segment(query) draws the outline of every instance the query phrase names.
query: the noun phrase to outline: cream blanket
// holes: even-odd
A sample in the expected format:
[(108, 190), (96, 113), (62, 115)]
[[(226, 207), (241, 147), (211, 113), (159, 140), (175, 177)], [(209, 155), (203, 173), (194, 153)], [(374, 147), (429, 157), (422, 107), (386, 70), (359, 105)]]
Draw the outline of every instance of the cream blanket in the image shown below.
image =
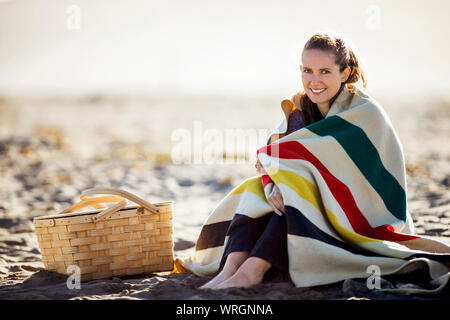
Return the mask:
[(203, 226), (197, 242), (195, 254), (181, 262), (184, 267), (197, 275), (213, 275), (217, 272), (222, 255), (229, 236), (228, 231), (234, 217), (245, 215), (249, 224), (253, 219), (269, 214), (272, 210), (266, 199), (275, 183), (281, 191), (285, 203), (288, 238), (289, 273), (294, 284), (298, 287), (306, 287), (327, 284), (349, 279), (361, 278), (376, 285), (375, 276), (412, 275), (414, 271), (425, 270), (426, 278), (414, 279), (427, 286), (406, 286), (389, 290), (408, 294), (430, 292), (440, 292), (449, 280), (450, 247), (446, 244), (429, 238), (413, 235), (413, 227), (407, 206), (405, 165), (401, 145), (391, 123), (382, 107), (372, 98), (358, 90), (354, 95), (344, 88), (335, 101), (325, 119), (289, 134), (285, 135), (291, 104), (281, 103), (286, 116), (272, 133), (267, 145), (257, 150), (257, 156), (268, 175), (249, 178), (232, 190), (209, 215)]

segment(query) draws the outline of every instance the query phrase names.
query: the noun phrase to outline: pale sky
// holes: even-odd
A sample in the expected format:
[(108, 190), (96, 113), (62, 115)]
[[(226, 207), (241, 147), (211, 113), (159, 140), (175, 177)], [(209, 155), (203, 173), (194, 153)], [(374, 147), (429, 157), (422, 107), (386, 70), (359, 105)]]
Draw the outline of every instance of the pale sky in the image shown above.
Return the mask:
[(448, 41), (450, 1), (423, 1), (345, 0), (337, 1), (229, 0), (225, 1), (195, 0), (140, 1), (136, 0), (12, 0), (0, 2), (0, 93), (38, 93), (51, 94), (100, 92), (165, 94), (175, 92), (195, 94), (289, 94), (301, 86), (299, 68), (301, 50), (306, 40), (317, 30), (333, 30), (342, 34), (356, 46), (363, 60), (370, 90), (388, 92), (448, 92), (450, 88), (448, 77), (450, 69), (450, 46)]

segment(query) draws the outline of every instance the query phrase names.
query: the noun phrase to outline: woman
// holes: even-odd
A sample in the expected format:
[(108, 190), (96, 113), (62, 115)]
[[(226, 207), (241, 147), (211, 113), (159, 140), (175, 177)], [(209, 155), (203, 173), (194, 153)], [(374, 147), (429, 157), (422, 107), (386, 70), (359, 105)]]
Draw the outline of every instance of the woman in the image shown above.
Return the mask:
[[(297, 106), (288, 117), (288, 127), (286, 135), (304, 126), (323, 119), (327, 114), (332, 103), (340, 92), (345, 84), (352, 84), (357, 82), (361, 79), (365, 88), (366, 86), (365, 79), (358, 60), (350, 47), (346, 47), (342, 39), (333, 39), (325, 35), (316, 34), (311, 37), (305, 45), (302, 54), (302, 63), (300, 69), (304, 91), (302, 95), (297, 95), (292, 98), (292, 102)], [(222, 271), (214, 278), (200, 288), (207, 289), (215, 289), (238, 286), (247, 287), (261, 282), (265, 273), (270, 269), (273, 264), (261, 254), (253, 253), (249, 259), (249, 251), (234, 251), (229, 253)], [(273, 190), (267, 199), (274, 212), (280, 216), (284, 213), (283, 199), (279, 189), (275, 184)], [(259, 173), (265, 173), (258, 159), (256, 166)], [(282, 219), (273, 218), (269, 221), (273, 224), (277, 220), (282, 224)], [(282, 261), (286, 264), (282, 271), (287, 271), (287, 261)], [(267, 229), (268, 233), (274, 230)], [(290, 105), (286, 100), (285, 105)], [(248, 230), (243, 230), (244, 235)], [(286, 254), (282, 256), (286, 260)], [(264, 243), (260, 244), (264, 248)], [(270, 255), (271, 251), (266, 253)]]
[(392, 274), (407, 266), (420, 264), (417, 260), (424, 259), (431, 270), (440, 276), (447, 275), (450, 249), (445, 243), (412, 235), (412, 222), (406, 207), (406, 184), (403, 155), (396, 135), (387, 117), (375, 101), (354, 86), (359, 80), (366, 88), (366, 81), (357, 56), (342, 38), (316, 33), (308, 40), (303, 49), (301, 71), (304, 91), (281, 103), (286, 118), (270, 136), (267, 146), (258, 150), (256, 167), (261, 177), (249, 179), (233, 190), (219, 205), (207, 219), (197, 242), (195, 255), (183, 263), (186, 268), (199, 275), (217, 275), (199, 289), (221, 289), (231, 287), (248, 287), (262, 282), (268, 270), (289, 275), (296, 286), (308, 286), (330, 283), (349, 278), (363, 277), (368, 267), (375, 264), (382, 269), (382, 274)]

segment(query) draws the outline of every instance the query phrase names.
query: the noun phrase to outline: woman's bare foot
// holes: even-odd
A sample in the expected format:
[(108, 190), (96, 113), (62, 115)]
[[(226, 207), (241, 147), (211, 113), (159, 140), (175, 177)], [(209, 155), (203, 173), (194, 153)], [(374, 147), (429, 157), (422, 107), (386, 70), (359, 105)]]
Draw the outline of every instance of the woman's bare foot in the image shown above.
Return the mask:
[(208, 282), (202, 286), (197, 289), (203, 290), (206, 289), (212, 289), (216, 288), (219, 284), (233, 276), (241, 265), (246, 259), (248, 256), (248, 252), (231, 252), (228, 256), (224, 266), (221, 272)]
[(226, 270), (224, 268), (221, 272), (208, 282), (202, 286), (197, 289), (203, 290), (206, 289), (212, 289), (214, 288), (221, 283), (229, 278), (237, 271), (237, 267), (231, 268), (233, 267), (231, 267)]
[(260, 283), (263, 281), (264, 275), (271, 266), (271, 264), (265, 260), (255, 257), (251, 257), (245, 261), (234, 275), (221, 283), (212, 289), (223, 289), (233, 287), (249, 287)]

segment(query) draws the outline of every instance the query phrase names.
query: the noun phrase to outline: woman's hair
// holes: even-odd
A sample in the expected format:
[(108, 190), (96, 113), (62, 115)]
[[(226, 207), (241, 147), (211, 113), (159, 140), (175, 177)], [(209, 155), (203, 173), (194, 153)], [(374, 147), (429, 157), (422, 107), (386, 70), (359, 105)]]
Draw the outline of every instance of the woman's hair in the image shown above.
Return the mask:
[[(303, 52), (307, 50), (314, 49), (326, 51), (334, 54), (335, 58), (335, 62), (339, 67), (340, 72), (344, 71), (346, 67), (350, 67), (351, 70), (348, 79), (342, 84), (340, 89), (330, 102), (330, 107), (345, 85), (351, 93), (356, 93), (356, 89), (353, 84), (357, 82), (361, 79), (364, 88), (366, 88), (366, 79), (359, 60), (356, 56), (352, 48), (341, 38), (337, 36), (331, 36), (325, 33), (316, 33), (306, 43), (303, 49)], [(305, 120), (305, 124), (308, 125), (312, 123), (324, 119), (316, 104), (311, 101), (305, 92), (301, 92), (300, 101)]]

